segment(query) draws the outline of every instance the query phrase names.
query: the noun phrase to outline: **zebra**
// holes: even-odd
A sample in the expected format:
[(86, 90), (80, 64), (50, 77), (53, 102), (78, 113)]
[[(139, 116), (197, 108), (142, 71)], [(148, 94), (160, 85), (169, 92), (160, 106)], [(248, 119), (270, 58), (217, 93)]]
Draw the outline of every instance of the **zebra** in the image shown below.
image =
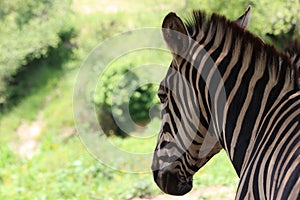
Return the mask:
[(249, 7), (239, 20), (231, 21), (220, 15), (214, 13), (210, 16), (201, 11), (193, 11), (193, 15), (184, 22), (174, 13), (169, 13), (164, 19), (162, 25), (162, 32), (164, 40), (172, 54), (173, 58), (166, 75), (159, 85), (158, 94), (161, 103), (162, 117), (162, 123), (154, 153), (151, 167), (154, 180), (158, 186), (163, 192), (173, 195), (184, 195), (193, 188), (193, 175), (216, 154), (223, 148), (226, 152), (236, 172), (240, 179), (235, 199), (300, 199), (300, 92), (297, 83), (297, 70), (287, 53), (277, 51), (273, 46), (265, 43), (258, 37), (246, 30), (249, 20), (251, 7)]
[(295, 73), (297, 82), (298, 84), (299, 89), (300, 87), (300, 45), (299, 45), (297, 40), (295, 40), (293, 45), (290, 47), (285, 49), (285, 51), (290, 58), (291, 62), (295, 65), (296, 69)]

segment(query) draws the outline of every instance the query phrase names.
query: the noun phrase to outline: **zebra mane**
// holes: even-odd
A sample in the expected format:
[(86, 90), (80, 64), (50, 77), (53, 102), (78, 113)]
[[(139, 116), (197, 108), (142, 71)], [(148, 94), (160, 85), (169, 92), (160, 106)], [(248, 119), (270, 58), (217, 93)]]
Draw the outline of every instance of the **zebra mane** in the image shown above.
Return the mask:
[(300, 88), (300, 44), (296, 38), (293, 43), (290, 47), (285, 48), (285, 50), (284, 50), (290, 58), (292, 62), (295, 66), (296, 70), (295, 71), (296, 78), (298, 85), (299, 90)]
[[(292, 74), (291, 71), (295, 71), (293, 79), (295, 87), (297, 88), (297, 69), (292, 63), (289, 57), (286, 52), (280, 52), (272, 45), (267, 44), (262, 41), (259, 37), (253, 34), (249, 31), (239, 26), (236, 22), (228, 20), (225, 16), (220, 15), (213, 13), (209, 18), (205, 12), (198, 10), (194, 10), (193, 15), (187, 18), (185, 24), (190, 35), (195, 41), (200, 42), (197, 38), (201, 35), (205, 37), (209, 32), (216, 35), (216, 31), (224, 32), (217, 35), (224, 35), (229, 32), (231, 32), (233, 38), (235, 38), (236, 42), (240, 42), (243, 44), (252, 45), (254, 52), (254, 56), (259, 57), (263, 52), (267, 59), (267, 65), (274, 75), (285, 77), (286, 73)], [(281, 65), (277, 64), (280, 59)]]

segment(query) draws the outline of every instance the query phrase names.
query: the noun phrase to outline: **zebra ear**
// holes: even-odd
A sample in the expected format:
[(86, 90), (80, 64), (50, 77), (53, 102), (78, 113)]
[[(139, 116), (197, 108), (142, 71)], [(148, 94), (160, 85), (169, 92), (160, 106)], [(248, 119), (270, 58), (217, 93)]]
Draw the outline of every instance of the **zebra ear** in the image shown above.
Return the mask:
[(248, 26), (250, 22), (251, 10), (251, 5), (249, 5), (243, 15), (241, 16), (236, 20), (234, 21), (239, 24), (242, 28), (247, 29)]
[(183, 22), (176, 14), (171, 12), (165, 18), (162, 25), (162, 30), (164, 39), (167, 44), (173, 55), (181, 55), (181, 56), (185, 53), (189, 46), (189, 35), (186, 27)]

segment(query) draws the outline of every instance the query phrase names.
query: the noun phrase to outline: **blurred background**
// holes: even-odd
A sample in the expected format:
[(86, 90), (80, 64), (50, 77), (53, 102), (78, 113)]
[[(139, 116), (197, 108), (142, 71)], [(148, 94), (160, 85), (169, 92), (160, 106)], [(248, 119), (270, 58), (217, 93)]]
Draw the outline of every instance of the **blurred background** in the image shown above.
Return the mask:
[[(189, 0), (181, 1), (161, 0), (127, 1), (111, 0), (0, 0), (0, 145), (0, 199), (164, 199), (170, 196), (163, 196), (155, 184), (150, 173), (127, 173), (112, 169), (91, 156), (81, 142), (76, 131), (73, 118), (72, 97), (74, 84), (79, 68), (89, 54), (101, 41), (122, 32), (145, 27), (160, 27), (164, 17), (169, 11), (174, 11), (183, 18), (187, 18), (193, 9), (201, 9), (209, 13), (216, 12), (225, 15), (231, 20), (240, 16), (250, 3), (253, 7), (249, 30), (261, 37), (265, 41), (273, 44), (280, 50), (292, 45), (295, 38), (300, 38), (300, 7), (299, 0), (263, 0), (259, 1), (237, 0), (221, 0), (217, 1), (201, 0)], [(156, 60), (167, 67), (172, 57), (166, 53), (149, 53), (145, 52), (138, 56), (129, 56), (113, 65), (103, 76), (102, 83), (97, 88), (92, 100), (95, 105), (99, 123), (112, 142), (123, 149), (149, 153), (153, 151), (157, 137), (152, 137), (143, 142), (118, 128), (113, 119), (111, 111), (111, 101), (114, 85), (124, 73), (130, 73), (130, 69), (143, 63), (147, 60)], [(191, 199), (233, 199), (238, 179), (224, 152), (221, 152), (195, 175), (195, 184)], [(118, 115), (122, 118), (122, 107), (127, 104), (133, 120), (138, 124), (148, 128), (131, 127), (131, 131), (136, 135), (158, 132), (160, 124), (159, 116), (149, 116), (149, 109), (159, 109), (152, 106), (158, 103), (156, 93), (157, 85), (148, 84), (137, 88), (129, 99), (121, 96), (114, 106), (119, 109)], [(132, 73), (129, 79), (123, 82), (123, 88), (135, 85), (139, 78), (139, 74)]]

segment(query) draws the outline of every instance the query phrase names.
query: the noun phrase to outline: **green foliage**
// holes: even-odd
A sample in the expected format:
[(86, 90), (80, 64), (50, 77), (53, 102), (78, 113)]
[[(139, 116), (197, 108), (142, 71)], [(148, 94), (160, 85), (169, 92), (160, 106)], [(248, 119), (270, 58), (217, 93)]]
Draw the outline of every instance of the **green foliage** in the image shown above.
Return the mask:
[[(139, 67), (148, 67), (146, 66), (142, 66), (148, 63), (164, 63), (166, 67), (171, 57), (166, 52), (158, 51), (154, 52), (149, 50), (144, 50), (142, 51), (134, 52), (118, 59), (112, 65), (107, 67), (107, 68), (101, 76), (95, 94), (94, 99), (99, 115), (99, 121), (104, 132), (108, 135), (118, 135), (125, 136), (126, 134), (119, 127), (115, 120), (117, 119), (119, 123), (126, 124), (126, 131), (134, 131), (134, 124), (145, 125), (150, 121), (150, 117), (154, 117), (155, 113), (159, 113), (159, 107), (152, 106), (159, 103), (156, 93), (159, 85), (147, 84), (143, 84), (144, 79), (148, 76), (148, 74), (144, 74), (145, 70), (140, 70)], [(162, 79), (163, 74), (159, 74)], [(126, 115), (127, 111), (130, 116)], [(151, 76), (156, 76), (155, 73)], [(164, 69), (162, 66), (162, 70), (166, 70)]]
[[(0, 199), (14, 199), (18, 198), (23, 199), (105, 199), (125, 199), (138, 195), (153, 193), (155, 188), (152, 182), (152, 178), (150, 174), (128, 174), (115, 171), (107, 167), (91, 157), (85, 149), (77, 137), (70, 138), (68, 141), (60, 141), (51, 133), (44, 135), (41, 145), (40, 153), (31, 159), (21, 159), (12, 152), (7, 145), (1, 145), (0, 151), (1, 153), (0, 167), (1, 165), (0, 178)], [(128, 147), (138, 142), (129, 140), (123, 142), (124, 147)], [(150, 145), (143, 150), (149, 152)]]
[[(4, 200), (20, 198), (21, 199), (101, 199), (105, 200), (114, 199), (130, 199), (134, 197), (143, 197), (152, 196), (159, 193), (159, 191), (153, 180), (151, 173), (139, 174), (119, 172), (109, 168), (91, 157), (85, 149), (77, 137), (70, 138), (67, 142), (58, 141), (52, 134), (46, 134), (41, 144), (42, 148), (39, 154), (28, 160), (18, 158), (7, 146), (1, 147), (0, 194), (0, 198)], [(223, 151), (194, 176), (194, 188), (210, 186), (211, 184), (224, 185), (235, 188), (238, 180), (228, 159)], [(155, 137), (145, 145), (140, 145), (140, 139), (132, 138), (121, 139), (117, 137), (111, 139), (114, 144), (121, 143), (121, 148), (146, 153), (152, 152), (155, 144)], [(157, 124), (148, 128), (150, 130), (157, 130), (160, 126)], [(141, 163), (132, 163), (133, 167)], [(138, 147), (134, 149), (134, 146)]]
[[(150, 117), (159, 117), (154, 115), (158, 112), (159, 112), (159, 108), (152, 105), (158, 104), (158, 102), (156, 96), (157, 87), (152, 84), (147, 84), (137, 88), (130, 98), (129, 103), (129, 112), (131, 115), (132, 119), (134, 122), (143, 124), (144, 123), (148, 123), (150, 119)], [(150, 115), (153, 114), (152, 116)]]
[(3, 104), (9, 96), (7, 92), (7, 87), (12, 83), (14, 75), (22, 68), (32, 60), (47, 56), (50, 48), (57, 48), (62, 38), (66, 36), (70, 31), (72, 29), (69, 10), (70, 1), (68, 0), (61, 1), (55, 0), (51, 1), (45, 0), (41, 1), (29, 0), (13, 0), (8, 3), (5, 1), (1, 1), (0, 24), (1, 27), (0, 34), (1, 41), (0, 46), (0, 104)]
[[(201, 1), (201, 4), (197, 1), (192, 0), (187, 2), (187, 7), (189, 10), (194, 9), (199, 9), (204, 10), (208, 12), (214, 12), (219, 13), (224, 15), (230, 19), (235, 19), (241, 15), (248, 5), (252, 5), (252, 10), (250, 24), (249, 29), (263, 39), (268, 42), (273, 42), (278, 48), (282, 48), (284, 46), (283, 43), (289, 43), (295, 36), (296, 38), (300, 37), (300, 4), (299, 0), (288, 0), (284, 1), (278, 0), (273, 0), (270, 4), (270, 0), (251, 1), (253, 0), (238, 0), (240, 1), (232, 0), (223, 0), (215, 1), (212, 3), (209, 1)], [(283, 34), (287, 34), (294, 26), (295, 31), (290, 38), (285, 38), (285, 41), (272, 41), (268, 35), (277, 36)]]
[[(128, 69), (133, 65), (131, 64), (127, 65), (125, 64), (109, 70), (103, 74), (101, 78), (99, 87), (97, 89), (95, 97), (95, 102), (97, 106), (99, 121), (104, 132), (108, 135), (115, 135), (126, 136), (126, 133), (116, 124), (115, 119), (119, 120), (119, 123), (128, 124), (132, 121), (139, 123), (144, 123), (150, 121), (149, 111), (153, 104), (155, 104), (157, 100), (155, 97), (155, 93), (156, 87), (151, 84), (144, 85), (140, 87), (139, 84), (139, 76), (133, 72)], [(127, 127), (127, 130), (133, 131), (135, 127), (131, 126), (132, 127)], [(126, 115), (125, 111), (129, 111), (130, 116)]]
[(237, 186), (239, 180), (234, 170), (229, 158), (224, 150), (222, 150), (222, 151), (213, 157), (204, 167), (200, 169), (196, 176), (194, 178), (195, 184), (198, 184), (202, 186), (215, 185), (219, 185), (219, 183), (223, 183), (221, 184), (227, 186), (233, 186), (231, 187)]

